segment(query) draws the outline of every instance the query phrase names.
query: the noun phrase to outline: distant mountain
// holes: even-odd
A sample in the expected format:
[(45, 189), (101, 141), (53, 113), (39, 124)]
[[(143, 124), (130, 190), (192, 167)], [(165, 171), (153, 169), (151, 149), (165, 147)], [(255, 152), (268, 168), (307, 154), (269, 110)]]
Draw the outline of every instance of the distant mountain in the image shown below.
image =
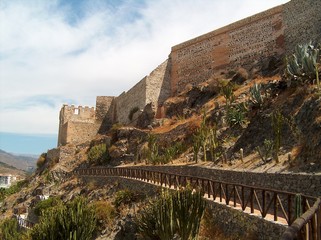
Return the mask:
[(1, 167), (1, 163), (6, 164), (2, 167), (8, 167), (10, 170), (10, 166), (17, 169), (29, 172), (34, 170), (36, 166), (37, 156), (29, 155), (16, 155), (9, 153), (6, 152), (0, 149), (0, 165)]

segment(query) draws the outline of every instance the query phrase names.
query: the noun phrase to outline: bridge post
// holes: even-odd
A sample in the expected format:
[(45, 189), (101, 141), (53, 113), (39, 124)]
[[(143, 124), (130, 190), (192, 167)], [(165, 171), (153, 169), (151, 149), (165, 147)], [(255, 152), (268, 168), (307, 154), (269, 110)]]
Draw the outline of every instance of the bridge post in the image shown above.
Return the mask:
[(274, 221), (277, 221), (278, 217), (277, 215), (278, 209), (277, 198), (277, 194), (278, 193), (274, 192)]

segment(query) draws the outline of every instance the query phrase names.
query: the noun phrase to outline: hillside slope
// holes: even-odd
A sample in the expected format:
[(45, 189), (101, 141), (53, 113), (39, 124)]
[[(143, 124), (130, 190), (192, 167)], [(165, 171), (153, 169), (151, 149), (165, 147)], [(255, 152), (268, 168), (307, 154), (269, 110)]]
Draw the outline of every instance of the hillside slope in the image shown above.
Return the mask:
[(36, 165), (37, 158), (29, 156), (17, 155), (13, 155), (15, 154), (8, 153), (2, 150), (0, 150), (0, 162), (2, 162), (17, 169), (24, 171), (29, 171), (29, 172), (34, 170)]

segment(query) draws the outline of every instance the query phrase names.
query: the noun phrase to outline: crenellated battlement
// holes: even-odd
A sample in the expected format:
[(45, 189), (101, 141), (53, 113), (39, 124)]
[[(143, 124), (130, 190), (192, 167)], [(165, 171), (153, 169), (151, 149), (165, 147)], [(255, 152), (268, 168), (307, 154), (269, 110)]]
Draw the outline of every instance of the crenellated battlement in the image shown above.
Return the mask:
[(95, 120), (95, 107), (81, 106), (70, 105), (64, 104), (60, 112), (60, 124), (64, 124), (69, 121), (84, 122), (96, 121)]

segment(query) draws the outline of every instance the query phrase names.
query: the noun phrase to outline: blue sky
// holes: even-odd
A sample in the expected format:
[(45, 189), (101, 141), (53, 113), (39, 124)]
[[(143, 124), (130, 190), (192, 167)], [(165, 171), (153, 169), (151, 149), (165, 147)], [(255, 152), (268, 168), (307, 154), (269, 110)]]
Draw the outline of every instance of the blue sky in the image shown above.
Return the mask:
[[(286, 0), (186, 0), (51, 0), (0, 0), (0, 132), (7, 133), (24, 134), (35, 136), (51, 135), (52, 139), (57, 139), (59, 111), (63, 103), (94, 106), (96, 96), (116, 96), (130, 88), (167, 58), (172, 46), (235, 21), (286, 2)], [(39, 153), (56, 146), (54, 144), (45, 144), (37, 138), (39, 143)], [(2, 133), (0, 150), (10, 141)]]

